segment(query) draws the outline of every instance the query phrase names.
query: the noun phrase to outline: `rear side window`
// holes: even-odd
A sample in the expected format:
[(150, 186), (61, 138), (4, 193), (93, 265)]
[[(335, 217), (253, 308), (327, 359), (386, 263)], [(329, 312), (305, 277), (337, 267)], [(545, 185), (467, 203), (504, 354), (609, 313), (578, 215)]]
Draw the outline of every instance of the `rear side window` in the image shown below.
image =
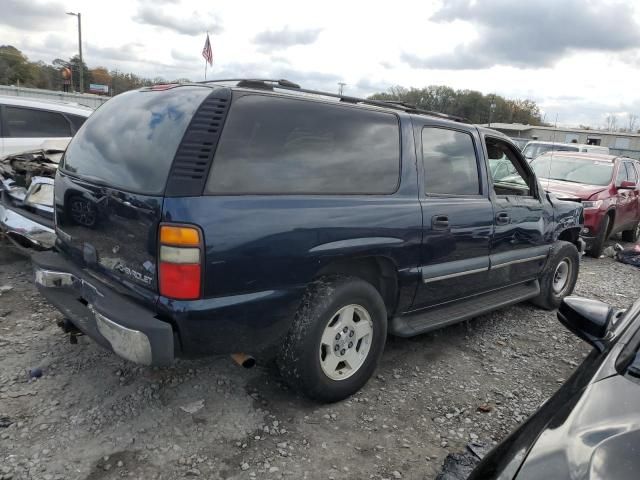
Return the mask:
[(394, 193), (398, 185), (400, 166), (400, 141), (398, 120), (394, 115), (355, 108), (302, 100), (256, 95), (248, 95), (235, 100), (229, 113), (206, 185), (206, 192), (212, 194), (382, 194)]
[(9, 106), (5, 106), (5, 117), (7, 129), (4, 135), (8, 137), (21, 138), (54, 137), (71, 137), (71, 132), (70, 124), (64, 116), (59, 113), (27, 108)]
[(480, 191), (478, 168), (473, 138), (467, 133), (441, 128), (433, 128), (429, 127), (422, 130), (422, 151), (424, 167), (424, 178), (425, 190), (426, 194), (478, 195)]
[(120, 94), (99, 107), (86, 121), (83, 127), (69, 144), (62, 169), (78, 176), (97, 180), (110, 186), (137, 193), (148, 194), (161, 194), (164, 190), (168, 174), (178, 146), (193, 115), (206, 96), (211, 93), (211, 89), (203, 87), (179, 87), (163, 91), (134, 91)]

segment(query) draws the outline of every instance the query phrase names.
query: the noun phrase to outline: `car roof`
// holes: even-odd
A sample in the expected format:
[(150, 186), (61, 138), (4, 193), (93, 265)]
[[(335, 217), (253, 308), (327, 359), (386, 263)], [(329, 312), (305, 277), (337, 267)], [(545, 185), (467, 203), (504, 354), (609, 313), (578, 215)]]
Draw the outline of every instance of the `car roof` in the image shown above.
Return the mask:
[(72, 114), (87, 117), (93, 113), (93, 109), (76, 103), (37, 98), (10, 96), (0, 96), (0, 105), (17, 106), (33, 108)]
[[(209, 86), (210, 88), (221, 87), (229, 88), (234, 91), (243, 91), (283, 97), (308, 99), (331, 104), (340, 103), (344, 105), (350, 105), (361, 108), (380, 110), (396, 114), (403, 112), (410, 115), (426, 116), (440, 119), (474, 129), (477, 127), (463, 118), (432, 111), (423, 110), (414, 105), (395, 101), (391, 101), (367, 99), (317, 90), (306, 89), (288, 80), (252, 79), (223, 79), (181, 84), (175, 86)], [(148, 89), (152, 89), (155, 87), (142, 87)]]
[[(554, 151), (549, 151), (551, 152), (546, 152), (538, 157), (539, 158), (544, 156), (561, 157), (559, 158), (565, 157), (595, 161), (608, 162), (613, 162), (618, 159), (628, 159), (625, 157), (618, 156), (616, 155), (602, 154), (591, 152), (576, 152)], [(634, 160), (629, 158), (628, 160)]]

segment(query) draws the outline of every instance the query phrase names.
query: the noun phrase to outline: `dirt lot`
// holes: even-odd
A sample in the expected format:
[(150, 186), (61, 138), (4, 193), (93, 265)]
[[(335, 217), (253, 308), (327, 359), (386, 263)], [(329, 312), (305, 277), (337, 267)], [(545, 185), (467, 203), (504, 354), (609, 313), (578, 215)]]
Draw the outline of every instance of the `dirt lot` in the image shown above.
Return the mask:
[[(55, 323), (61, 316), (40, 297), (31, 283), (29, 262), (0, 243), (0, 479), (170, 479), (186, 477), (213, 479), (348, 479), (425, 479), (435, 477), (448, 453), (461, 450), (470, 439), (490, 443), (501, 439), (540, 405), (575, 368), (589, 349), (556, 321), (554, 313), (541, 311), (527, 304), (504, 309), (466, 323), (412, 339), (390, 338), (378, 373), (360, 393), (348, 401), (328, 406), (313, 404), (286, 389), (271, 365), (244, 370), (225, 358), (178, 362), (172, 369), (141, 368), (120, 359), (83, 337), (73, 346)], [(625, 308), (639, 294), (640, 270), (606, 259), (584, 259), (576, 292)], [(28, 371), (41, 368), (43, 377), (30, 380)]]

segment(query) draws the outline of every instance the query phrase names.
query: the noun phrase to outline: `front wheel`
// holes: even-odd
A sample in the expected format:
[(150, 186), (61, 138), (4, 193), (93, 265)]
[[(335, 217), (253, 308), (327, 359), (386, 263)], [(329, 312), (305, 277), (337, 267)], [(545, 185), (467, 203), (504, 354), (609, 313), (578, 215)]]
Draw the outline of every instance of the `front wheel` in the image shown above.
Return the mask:
[(586, 254), (594, 258), (599, 258), (602, 254), (605, 244), (609, 236), (609, 227), (611, 219), (610, 215), (605, 215), (605, 217), (603, 218), (599, 233), (594, 240), (590, 248)]
[(551, 310), (558, 308), (564, 298), (572, 293), (577, 280), (579, 268), (580, 255), (575, 245), (565, 241), (557, 241), (552, 248), (549, 259), (540, 279), (540, 294), (532, 300), (532, 303), (544, 309)]
[(306, 292), (291, 329), (281, 349), (277, 359), (279, 369), (284, 379), (294, 388), (299, 390), (312, 399), (324, 402), (333, 402), (344, 399), (358, 391), (372, 375), (381, 357), (386, 339), (387, 322), (385, 305), (378, 291), (369, 282), (353, 277), (333, 276), (323, 278), (313, 283)]

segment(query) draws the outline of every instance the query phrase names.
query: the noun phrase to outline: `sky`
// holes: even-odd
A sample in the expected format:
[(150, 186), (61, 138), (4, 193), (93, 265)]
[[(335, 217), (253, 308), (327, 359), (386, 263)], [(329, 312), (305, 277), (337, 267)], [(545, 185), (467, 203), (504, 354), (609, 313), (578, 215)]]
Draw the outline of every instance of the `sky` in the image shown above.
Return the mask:
[(344, 93), (362, 97), (394, 86), (417, 87), (441, 85), (537, 101), (548, 122), (569, 126), (605, 126), (607, 115), (618, 115), (618, 125), (623, 127), (629, 114), (640, 115), (640, 0), (508, 0), (334, 1), (312, 2), (281, 0), (277, 2), (225, 0), (206, 1), (194, 0), (0, 0), (0, 44), (14, 45), (34, 61), (70, 57), (77, 53), (77, 18), (65, 15), (65, 11), (82, 12), (83, 58), (90, 68), (103, 66), (152, 78), (204, 80), (205, 63), (201, 54), (207, 30), (212, 42), (214, 65), (208, 69), (207, 78), (286, 78), (307, 87), (337, 92), (339, 82), (345, 82)]

